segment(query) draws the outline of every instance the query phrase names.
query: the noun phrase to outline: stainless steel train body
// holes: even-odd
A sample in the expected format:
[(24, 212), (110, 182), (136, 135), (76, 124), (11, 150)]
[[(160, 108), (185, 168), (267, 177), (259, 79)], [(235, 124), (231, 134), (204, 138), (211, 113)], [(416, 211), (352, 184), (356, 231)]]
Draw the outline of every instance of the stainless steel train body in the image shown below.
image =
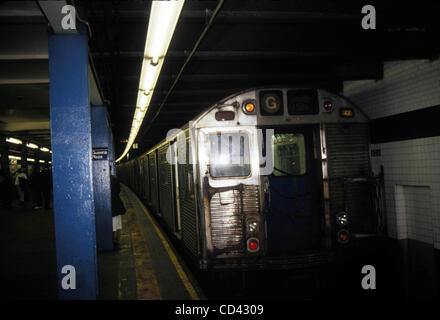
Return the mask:
[(166, 139), (147, 152), (136, 158), (117, 166), (118, 176), (143, 199), (201, 268), (285, 268), (314, 265), (332, 260), (334, 248), (357, 242), (358, 238), (374, 235), (377, 225), (373, 206), (369, 143), (369, 120), (359, 109), (343, 97), (321, 89), (261, 88), (238, 93), (213, 105), (181, 129), (172, 131)]

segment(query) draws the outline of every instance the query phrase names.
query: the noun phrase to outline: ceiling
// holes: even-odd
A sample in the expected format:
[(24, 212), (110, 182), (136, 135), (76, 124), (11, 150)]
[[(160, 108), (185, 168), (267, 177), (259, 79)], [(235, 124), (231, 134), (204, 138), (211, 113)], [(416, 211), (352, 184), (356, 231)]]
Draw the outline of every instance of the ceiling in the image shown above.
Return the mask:
[[(384, 61), (407, 59), (432, 59), (438, 57), (440, 50), (439, 1), (419, 0), (417, 6), (401, 3), (397, 9), (392, 1), (367, 1), (375, 6), (377, 14), (377, 30), (365, 30), (361, 29), (361, 9), (365, 1), (229, 0), (225, 0), (194, 55), (185, 67), (179, 80), (169, 92), (187, 58), (209, 21), (219, 1), (201, 0), (186, 0), (147, 114), (137, 140), (140, 149), (129, 153), (142, 152), (163, 138), (168, 130), (182, 125), (211, 104), (235, 92), (253, 87), (266, 85), (315, 86), (341, 92), (343, 81), (359, 79), (381, 79)], [(42, 145), (50, 146), (48, 57), (47, 48), (48, 24), (36, 1), (0, 1), (0, 131), (24, 137)], [(68, 1), (76, 6), (79, 16), (90, 24), (92, 33), (90, 49), (104, 97), (109, 103), (109, 109), (115, 140), (117, 155), (121, 154), (126, 144), (120, 141), (128, 138), (135, 107), (151, 1), (101, 1)]]

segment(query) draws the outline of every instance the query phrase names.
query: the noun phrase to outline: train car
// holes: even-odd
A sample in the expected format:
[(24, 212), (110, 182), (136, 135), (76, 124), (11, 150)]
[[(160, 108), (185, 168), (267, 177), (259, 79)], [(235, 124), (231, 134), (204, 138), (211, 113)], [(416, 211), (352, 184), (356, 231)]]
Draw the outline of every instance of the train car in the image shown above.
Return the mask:
[(369, 121), (363, 112), (344, 97), (321, 89), (259, 88), (245, 91), (228, 97), (208, 108), (182, 128), (170, 131), (167, 138), (139, 157), (118, 165), (118, 176), (144, 200), (201, 269), (223, 268), (234, 269), (256, 269), (306, 267), (329, 262), (333, 259), (335, 250), (341, 246), (353, 245), (362, 238), (375, 237), (383, 227), (374, 197), (376, 184), (370, 166)]

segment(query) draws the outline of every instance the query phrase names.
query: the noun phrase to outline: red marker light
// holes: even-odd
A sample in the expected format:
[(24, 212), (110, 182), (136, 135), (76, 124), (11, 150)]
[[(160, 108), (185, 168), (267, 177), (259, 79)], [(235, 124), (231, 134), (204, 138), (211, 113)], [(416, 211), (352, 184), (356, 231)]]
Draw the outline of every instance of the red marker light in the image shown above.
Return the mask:
[(333, 103), (329, 101), (325, 101), (323, 106), (326, 111), (331, 111), (333, 107)]
[(343, 229), (339, 231), (337, 237), (338, 235), (338, 241), (342, 244), (343, 244), (347, 243), (350, 239), (350, 234), (348, 230), (344, 229)]
[(248, 241), (248, 250), (252, 252), (254, 252), (258, 250), (259, 248), (259, 243), (257, 239), (251, 239), (249, 240)]

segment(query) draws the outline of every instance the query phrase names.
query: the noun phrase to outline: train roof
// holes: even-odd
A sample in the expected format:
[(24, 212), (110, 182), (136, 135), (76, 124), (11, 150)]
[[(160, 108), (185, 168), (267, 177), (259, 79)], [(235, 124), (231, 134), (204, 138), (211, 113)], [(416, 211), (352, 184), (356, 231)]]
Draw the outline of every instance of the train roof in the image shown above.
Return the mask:
[[(242, 125), (248, 125), (267, 126), (279, 124), (289, 125), (294, 124), (306, 124), (336, 122), (362, 123), (370, 121), (365, 113), (347, 98), (337, 93), (318, 88), (307, 88), (280, 86), (266, 86), (246, 89), (228, 96), (213, 104), (197, 115), (192, 121), (192, 126), (196, 127), (213, 126), (224, 127)], [(266, 117), (261, 115), (260, 110), (260, 102), (259, 95), (263, 92), (273, 92), (275, 91), (281, 92), (284, 100), (283, 104), (286, 109), (289, 102), (287, 96), (289, 92), (305, 92), (316, 93), (318, 109), (317, 113), (313, 114), (307, 114), (293, 115), (283, 111), (283, 115)], [(216, 110), (236, 110), (241, 108), (243, 103), (249, 101), (253, 101), (256, 106), (258, 121), (245, 122), (243, 117), (236, 121), (228, 122), (229, 121), (214, 122)], [(141, 154), (138, 158), (142, 157), (152, 152), (168, 141), (166, 139), (162, 139), (149, 150)], [(341, 110), (351, 110), (353, 116), (341, 117)], [(332, 110), (323, 110), (322, 104), (328, 102), (333, 105)], [(185, 131), (189, 129), (189, 123), (177, 129)], [(285, 120), (284, 124), (279, 122)], [(136, 159), (133, 159), (126, 162), (130, 162)], [(253, 117), (247, 117), (249, 120)], [(174, 137), (178, 135), (177, 132)]]

